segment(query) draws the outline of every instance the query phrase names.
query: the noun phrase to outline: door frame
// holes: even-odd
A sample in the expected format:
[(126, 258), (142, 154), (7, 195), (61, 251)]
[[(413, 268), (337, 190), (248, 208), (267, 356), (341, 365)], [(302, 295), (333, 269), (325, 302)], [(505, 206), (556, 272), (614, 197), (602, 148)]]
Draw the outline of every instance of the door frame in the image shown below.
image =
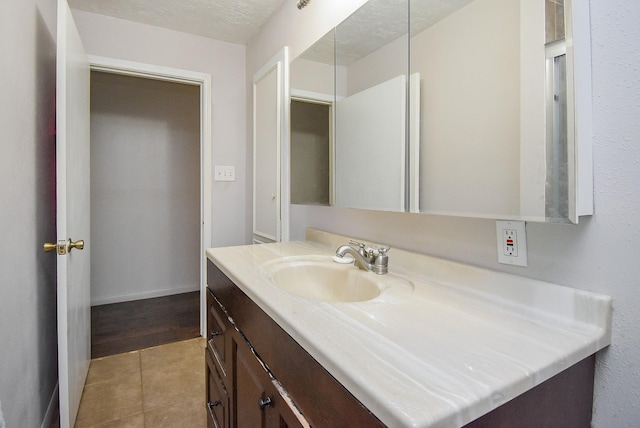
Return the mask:
[(90, 70), (122, 75), (152, 79), (199, 86), (200, 90), (200, 226), (200, 333), (204, 338), (206, 334), (206, 249), (211, 247), (212, 193), (212, 172), (211, 109), (212, 102), (211, 75), (206, 73), (123, 60), (107, 57), (88, 55)]
[[(290, 87), (290, 94), (289, 113), (291, 116), (293, 108), (292, 105), (293, 101), (324, 105), (329, 107), (329, 176), (329, 206), (335, 206), (335, 198), (334, 200), (335, 186), (334, 180), (335, 172), (334, 168), (335, 148), (335, 131), (334, 127), (335, 111), (335, 105), (336, 97), (332, 95), (297, 89)], [(289, 123), (289, 145), (292, 146), (291, 127), (292, 123)]]

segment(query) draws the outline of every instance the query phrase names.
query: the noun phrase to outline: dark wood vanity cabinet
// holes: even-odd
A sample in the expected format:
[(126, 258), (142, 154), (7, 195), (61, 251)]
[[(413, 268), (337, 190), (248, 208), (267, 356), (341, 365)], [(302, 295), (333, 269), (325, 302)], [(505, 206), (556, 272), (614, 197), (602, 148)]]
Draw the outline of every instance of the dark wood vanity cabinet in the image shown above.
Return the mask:
[[(209, 338), (206, 352), (207, 394), (210, 427), (250, 428), (255, 427), (303, 427), (307, 423), (313, 427), (380, 427), (384, 425), (333, 377), (213, 264), (208, 261), (208, 328)], [(595, 357), (592, 355), (541, 384), (466, 425), (465, 428), (490, 428), (589, 427), (591, 419)]]
[(264, 427), (302, 427), (308, 424), (314, 427), (380, 427), (385, 426), (355, 398), (211, 262), (209, 260), (207, 301), (208, 311), (207, 326), (209, 337), (206, 352), (208, 427), (234, 427), (241, 428)]
[(209, 428), (236, 427), (277, 427), (282, 428), (302, 426), (291, 409), (283, 400), (268, 373), (256, 357), (240, 333), (236, 331), (212, 293), (209, 289), (207, 296), (208, 315), (207, 326), (209, 337), (206, 352), (206, 392)]
[(227, 367), (227, 344), (230, 340), (229, 333), (230, 324), (223, 317), (212, 294), (208, 290), (207, 295), (207, 347), (205, 352), (206, 388), (206, 395), (208, 415), (208, 428), (220, 428), (230, 426), (230, 410), (231, 406), (229, 393), (231, 384)]

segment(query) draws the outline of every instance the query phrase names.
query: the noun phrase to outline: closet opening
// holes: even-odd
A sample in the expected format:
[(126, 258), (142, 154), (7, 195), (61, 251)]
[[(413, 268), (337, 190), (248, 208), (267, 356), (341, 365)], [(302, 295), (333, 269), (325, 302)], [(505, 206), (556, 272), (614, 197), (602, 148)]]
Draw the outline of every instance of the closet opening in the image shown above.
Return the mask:
[(183, 79), (131, 71), (131, 66), (126, 72), (92, 64), (91, 82), (91, 238), (93, 243), (91, 269), (92, 341), (92, 358), (202, 336), (206, 280), (202, 272), (206, 264), (204, 250), (210, 246), (210, 197), (209, 168), (205, 159), (209, 159), (209, 112), (204, 107), (209, 89), (207, 79)]

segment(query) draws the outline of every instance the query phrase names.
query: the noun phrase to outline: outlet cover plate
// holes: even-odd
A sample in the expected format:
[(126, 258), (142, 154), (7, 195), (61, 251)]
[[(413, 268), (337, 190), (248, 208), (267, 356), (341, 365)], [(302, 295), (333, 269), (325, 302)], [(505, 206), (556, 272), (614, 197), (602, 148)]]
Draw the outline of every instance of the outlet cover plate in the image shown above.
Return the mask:
[(526, 225), (524, 221), (502, 221), (498, 220), (496, 223), (498, 262), (502, 264), (527, 267), (528, 263), (527, 258), (526, 229)]

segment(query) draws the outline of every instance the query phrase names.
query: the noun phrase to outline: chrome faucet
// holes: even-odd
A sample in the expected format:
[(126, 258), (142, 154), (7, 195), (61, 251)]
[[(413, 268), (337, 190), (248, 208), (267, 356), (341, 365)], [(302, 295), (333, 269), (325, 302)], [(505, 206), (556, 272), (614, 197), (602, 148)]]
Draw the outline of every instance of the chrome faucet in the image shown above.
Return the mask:
[(336, 251), (336, 256), (342, 258), (346, 254), (351, 254), (354, 258), (354, 264), (360, 269), (373, 272), (380, 275), (388, 273), (388, 257), (386, 254), (390, 247), (380, 247), (377, 250), (366, 246), (366, 244), (351, 240), (348, 244), (356, 245), (360, 248), (357, 250), (350, 245), (344, 245), (339, 247)]

